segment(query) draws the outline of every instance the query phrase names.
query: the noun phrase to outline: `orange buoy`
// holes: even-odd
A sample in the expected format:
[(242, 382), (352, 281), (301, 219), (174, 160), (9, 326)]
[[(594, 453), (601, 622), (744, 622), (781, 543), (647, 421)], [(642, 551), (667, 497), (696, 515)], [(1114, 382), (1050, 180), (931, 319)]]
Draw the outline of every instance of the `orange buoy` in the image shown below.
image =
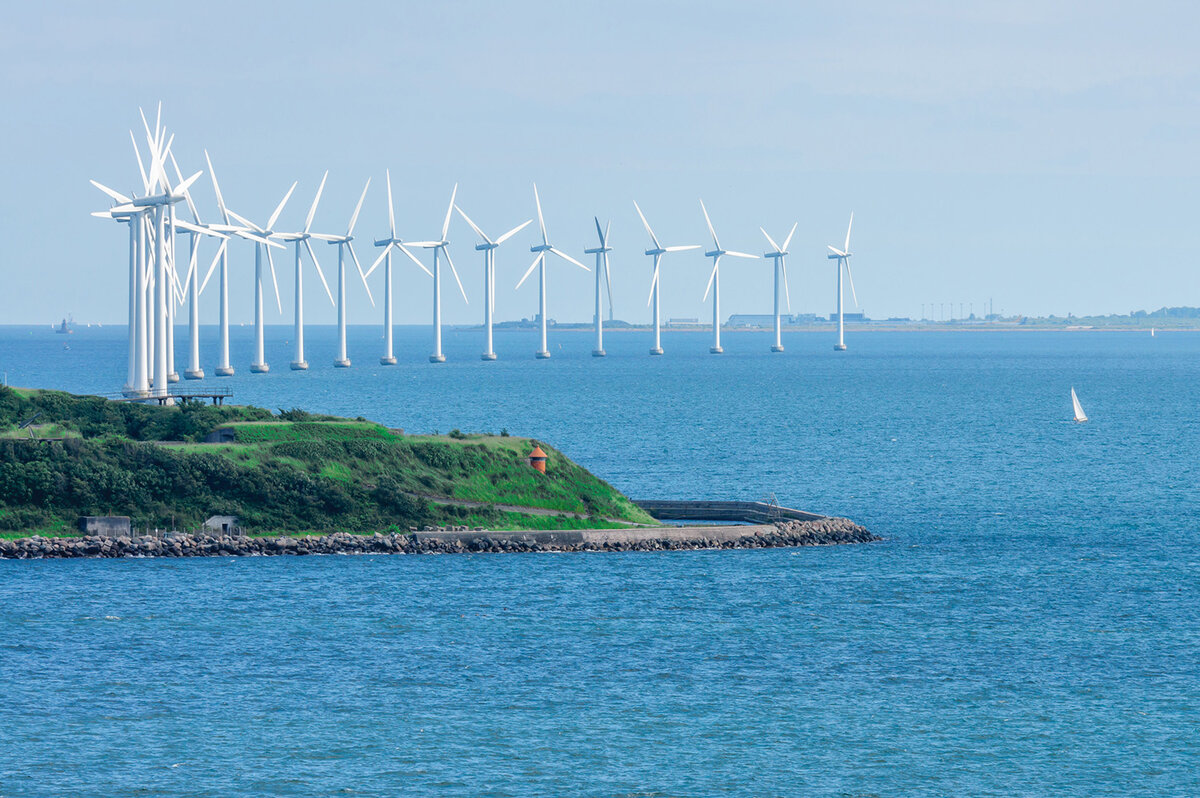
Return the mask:
[(547, 454), (536, 444), (528, 458), (530, 466), (539, 472), (544, 474), (546, 470), (546, 466)]

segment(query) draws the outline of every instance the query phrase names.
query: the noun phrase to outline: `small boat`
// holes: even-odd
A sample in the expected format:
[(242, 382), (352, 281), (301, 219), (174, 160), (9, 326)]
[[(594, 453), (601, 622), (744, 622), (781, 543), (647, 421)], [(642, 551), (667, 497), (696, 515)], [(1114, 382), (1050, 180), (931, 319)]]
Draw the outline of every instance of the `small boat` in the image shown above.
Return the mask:
[(1074, 421), (1080, 423), (1086, 422), (1088, 419), (1079, 401), (1075, 391), (1072, 386), (1071, 391), (1071, 396), (1074, 414)]
[(61, 323), (56, 329), (56, 333), (61, 334), (74, 334), (73, 323), (73, 317), (68, 320), (68, 318), (64, 318)]
[(1150, 333), (1151, 337), (1155, 337), (1155, 328), (1151, 328), (1151, 329)]

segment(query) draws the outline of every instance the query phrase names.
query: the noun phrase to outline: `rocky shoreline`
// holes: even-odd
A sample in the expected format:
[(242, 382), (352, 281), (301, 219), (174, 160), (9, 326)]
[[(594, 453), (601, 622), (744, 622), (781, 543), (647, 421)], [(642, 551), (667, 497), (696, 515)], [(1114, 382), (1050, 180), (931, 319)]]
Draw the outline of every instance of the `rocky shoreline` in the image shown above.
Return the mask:
[(162, 537), (32, 537), (0, 541), (0, 559), (311, 555), (316, 554), (419, 554), (505, 552), (640, 551), (790, 547), (874, 542), (881, 539), (848, 519), (826, 518), (816, 521), (788, 521), (765, 526), (708, 528), (704, 527), (528, 532), (423, 532), (400, 534), (353, 535), (348, 533), (295, 537), (238, 537), (169, 533)]

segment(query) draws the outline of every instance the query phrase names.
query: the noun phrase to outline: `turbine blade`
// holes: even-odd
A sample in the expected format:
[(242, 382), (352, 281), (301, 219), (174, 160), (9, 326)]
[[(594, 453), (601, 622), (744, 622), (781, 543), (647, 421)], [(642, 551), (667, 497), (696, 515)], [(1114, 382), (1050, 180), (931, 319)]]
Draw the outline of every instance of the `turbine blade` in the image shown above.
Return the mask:
[(326, 170), (317, 191), (305, 221), (305, 225), (303, 229), (305, 233), (309, 232), (325, 184), (330, 171)]
[(228, 224), (230, 220), (229, 214), (223, 200), (214, 170), (211, 163), (207, 150), (205, 150), (205, 157), (209, 170), (210, 178), (212, 182), (218, 205), (220, 211), (224, 222)]
[(770, 244), (773, 249), (777, 252), (783, 251), (782, 250), (765, 230), (764, 228), (760, 226), (760, 230), (766, 238)]
[(188, 191), (183, 179), (182, 174), (174, 155), (171, 153), (170, 159), (176, 175), (178, 182), (181, 186), (181, 189), (177, 189), (177, 193), (182, 193), (186, 201), (189, 211), (195, 223), (200, 225), (200, 222), (195, 204)]
[(597, 232), (601, 247), (605, 247), (605, 236), (604, 231), (599, 222), (598, 217), (594, 217), (595, 224)]
[(188, 188), (202, 175), (202, 171), (198, 171), (192, 175), (177, 186), (171, 193), (175, 195), (183, 194), (186, 198)]
[(229, 215), (239, 222), (257, 233), (265, 235), (266, 231), (251, 221), (232, 210), (228, 210)]
[(513, 228), (498, 238), (495, 242), (497, 245), (502, 243), (532, 223), (532, 218)]
[(607, 241), (610, 234), (611, 226), (611, 218), (606, 225), (604, 233), (604, 246), (607, 247)]
[(455, 183), (449, 205), (447, 210), (442, 228), (441, 239), (443, 242), (447, 240), (448, 230), (452, 213), (454, 208), (457, 189), (457, 183)]
[(756, 259), (760, 256), (736, 251), (726, 251), (722, 254), (734, 257), (748, 259)]
[(442, 251), (445, 256), (457, 283), (466, 304), (470, 304), (468, 299), (463, 286), (447, 248), (443, 247)]
[(273, 230), (276, 222), (284, 207), (297, 186), (299, 182), (294, 182), (269, 218), (267, 228), (267, 230)]
[(634, 201), (635, 208), (647, 232), (651, 238), (656, 248), (662, 248), (658, 241), (636, 201)]
[(560, 250), (551, 246), (549, 251), (581, 268), (586, 271), (592, 271), (586, 265)]
[(650, 306), (654, 296), (654, 292), (659, 280), (659, 260), (656, 256), (655, 260), (653, 273), (650, 290), (647, 301), (647, 306)]
[(663, 248), (665, 252), (675, 252), (693, 250), (701, 249), (701, 245), (682, 245), (678, 246), (675, 246)]
[(716, 234), (705, 206), (701, 198), (700, 202), (707, 226), (713, 239), (715, 249), (720, 250), (721, 248)]
[(846, 253), (843, 251), (833, 247), (832, 245), (827, 245), (827, 248), (834, 253), (839, 256), (844, 257)]
[(116, 201), (121, 204), (128, 204), (132, 202), (132, 200), (124, 195), (94, 180), (88, 181), (95, 187)]
[(483, 232), (465, 213), (459, 206), (455, 205), (454, 207), (462, 217), (475, 232), (487, 243), (492, 243), (490, 239)]
[(347, 241), (345, 244), (349, 250), (368, 296), (370, 302), (373, 308), (375, 305), (373, 295), (368, 284), (360, 262), (355, 252), (351, 242)]
[(795, 222), (784, 243), (782, 250), (786, 251), (798, 226), (798, 222)]
[(269, 247), (266, 247), (265, 250), (267, 255), (274, 289), (274, 293), (277, 301), (277, 305), (279, 313), (282, 314), (282, 307), (279, 289), (278, 288), (277, 277), (271, 253)]
[(150, 189), (147, 176), (136, 140), (132, 130), (129, 130), (135, 152), (135, 156), (138, 164), (139, 171), (142, 181), (144, 194), (150, 194)]
[(548, 243), (546, 228), (540, 203), (540, 198), (537, 189), (536, 182), (533, 186), (535, 197), (535, 202), (537, 211), (537, 215), (544, 245)]
[(604, 251), (603, 258), (605, 276), (607, 287), (610, 315), (612, 312), (613, 304), (612, 293), (611, 274), (610, 274), (608, 253)]
[(395, 244), (396, 248), (400, 249), (406, 255), (423, 271), (430, 277), (434, 277), (432, 271), (427, 267), (418, 259), (402, 244)]
[(388, 207), (390, 237), (395, 240), (395, 225), (392, 190), (390, 180), (390, 170), (385, 170), (387, 185)]
[(336, 306), (336, 302), (333, 297), (321, 267), (313, 249), (310, 240), (306, 238), (303, 242), (311, 258), (332, 306)]
[(852, 294), (856, 309), (858, 306), (857, 298), (848, 256), (843, 259), (845, 266), (849, 283), (851, 288)]
[(369, 268), (367, 270), (365, 276), (369, 277), (384, 260), (388, 254), (393, 245), (389, 244), (384, 247), (379, 255)]
[(704, 294), (702, 301), (707, 301), (708, 296), (718, 271), (719, 267), (720, 255), (714, 257), (714, 263)]
[(788, 282), (786, 266), (786, 261), (782, 261), (780, 265), (782, 272), (785, 291), (785, 296), (789, 313), (791, 312), (790, 299), (790, 291), (788, 286)]
[(516, 285), (514, 290), (519, 289), (526, 279), (531, 275), (534, 270), (543, 259), (545, 252), (540, 250), (533, 262)]
[(853, 215), (853, 211), (850, 216), (847, 232), (844, 245), (843, 250), (848, 253), (850, 251), (849, 247), (849, 243), (854, 214)]
[(222, 242), (218, 248), (215, 256), (198, 290), (201, 295), (208, 283), (215, 269), (219, 262), (222, 255), (226, 250), (228, 242), (228, 238)]
[(351, 236), (358, 218), (370, 185), (370, 178), (368, 178), (350, 221), (346, 235)]

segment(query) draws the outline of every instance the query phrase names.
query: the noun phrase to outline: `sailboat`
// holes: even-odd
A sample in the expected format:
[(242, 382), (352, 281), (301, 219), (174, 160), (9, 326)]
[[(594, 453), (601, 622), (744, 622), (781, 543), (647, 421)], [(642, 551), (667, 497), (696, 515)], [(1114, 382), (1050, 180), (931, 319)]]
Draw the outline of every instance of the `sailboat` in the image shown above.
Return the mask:
[(1074, 421), (1081, 423), (1086, 422), (1088, 419), (1078, 399), (1078, 398), (1072, 386), (1071, 391), (1071, 396), (1074, 413)]
[(1151, 337), (1155, 337), (1155, 328), (1152, 327), (1150, 332), (1151, 336)]

